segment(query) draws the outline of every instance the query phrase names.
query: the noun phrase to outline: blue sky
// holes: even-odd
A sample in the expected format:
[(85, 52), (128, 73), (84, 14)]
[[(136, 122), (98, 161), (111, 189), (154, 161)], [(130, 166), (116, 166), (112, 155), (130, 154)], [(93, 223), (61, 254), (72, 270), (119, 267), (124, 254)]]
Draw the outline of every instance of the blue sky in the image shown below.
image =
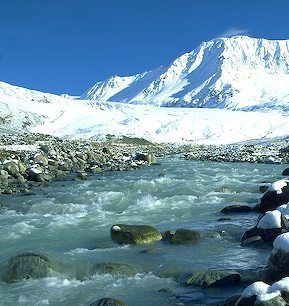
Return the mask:
[(78, 95), (82, 93), (95, 83), (112, 75), (131, 75), (155, 68), (161, 65), (167, 65), (178, 56), (195, 48), (202, 42), (221, 36), (242, 35), (272, 39), (289, 39), (289, 0), (283, 0), (93, 0), (0, 0), (0, 80), (19, 86), (58, 94), (63, 93)]

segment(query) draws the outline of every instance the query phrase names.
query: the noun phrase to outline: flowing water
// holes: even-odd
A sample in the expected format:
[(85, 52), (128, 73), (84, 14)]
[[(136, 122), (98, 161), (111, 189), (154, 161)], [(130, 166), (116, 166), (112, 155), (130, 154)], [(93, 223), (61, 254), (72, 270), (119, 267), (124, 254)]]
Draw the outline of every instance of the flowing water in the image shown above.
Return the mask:
[[(222, 216), (219, 212), (223, 207), (233, 204), (245, 204), (254, 205), (260, 196), (259, 187), (262, 182), (271, 182), (279, 178), (284, 166), (276, 165), (187, 161), (175, 156), (160, 159), (160, 165), (127, 172), (111, 172), (104, 175), (91, 176), (87, 181), (54, 182), (45, 187), (34, 188), (32, 195), (3, 196), (0, 200), (9, 209), (3, 209), (0, 215), (0, 275), (3, 279), (8, 259), (16, 255), (28, 252), (38, 253), (47, 256), (54, 264), (55, 274), (43, 279), (22, 281), (14, 283), (0, 282), (0, 305), (87, 305), (103, 297), (113, 297), (122, 300), (131, 306), (165, 305), (213, 305), (219, 300), (239, 292), (243, 288), (231, 289), (204, 289), (182, 286), (176, 281), (176, 277), (183, 273), (199, 270), (247, 270), (260, 268), (264, 265), (271, 248), (256, 249), (240, 247), (240, 237), (245, 230), (255, 225), (258, 216), (254, 213), (230, 215), (231, 220), (218, 221)], [(198, 230), (202, 232), (223, 231), (220, 238), (203, 238), (196, 243), (184, 245), (173, 245), (163, 242), (140, 246), (116, 245), (110, 238), (110, 228), (114, 223), (151, 225), (162, 232), (170, 229), (185, 228)], [(100, 262), (111, 262), (131, 264), (141, 268), (143, 272), (130, 276), (102, 274), (93, 271), (93, 265)]]

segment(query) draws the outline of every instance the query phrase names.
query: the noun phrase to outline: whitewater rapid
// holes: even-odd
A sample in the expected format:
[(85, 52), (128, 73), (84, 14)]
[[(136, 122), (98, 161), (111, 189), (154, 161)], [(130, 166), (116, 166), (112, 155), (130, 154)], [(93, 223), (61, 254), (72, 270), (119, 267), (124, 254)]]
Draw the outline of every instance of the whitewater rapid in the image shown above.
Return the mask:
[[(255, 225), (258, 214), (231, 215), (229, 220), (217, 221), (223, 216), (218, 212), (224, 207), (233, 204), (243, 204), (254, 205), (260, 197), (259, 186), (264, 182), (271, 182), (280, 178), (284, 165), (275, 165), (236, 163), (224, 163), (188, 161), (175, 156), (160, 159), (160, 165), (147, 167), (135, 171), (121, 172), (112, 172), (101, 175), (90, 176), (87, 181), (72, 181), (54, 182), (44, 187), (34, 188), (33, 193), (25, 195), (2, 195), (0, 201), (2, 205), (0, 217), (0, 271), (2, 278), (8, 260), (13, 256), (27, 252), (39, 253), (48, 257), (54, 264), (56, 273), (50, 277), (38, 280), (28, 280), (10, 284), (0, 281), (0, 305), (87, 305), (105, 296), (121, 299), (129, 305), (147, 306), (152, 305), (168, 306), (187, 301), (209, 304), (236, 293), (240, 293), (240, 288), (235, 292), (231, 289), (219, 291), (184, 287), (176, 281), (176, 276), (198, 270), (219, 270), (223, 269), (240, 270), (256, 269), (264, 264), (270, 248), (259, 249), (240, 247), (240, 237), (245, 230)], [(145, 224), (153, 226), (162, 232), (179, 228), (195, 229), (203, 233), (216, 232), (220, 233), (220, 238), (204, 238), (193, 244), (176, 246), (163, 242), (145, 246), (126, 246), (116, 245), (110, 238), (110, 228), (114, 223), (135, 224)], [(131, 264), (141, 268), (143, 272), (130, 276), (125, 276), (95, 273), (92, 268), (94, 264), (100, 262), (111, 262)]]

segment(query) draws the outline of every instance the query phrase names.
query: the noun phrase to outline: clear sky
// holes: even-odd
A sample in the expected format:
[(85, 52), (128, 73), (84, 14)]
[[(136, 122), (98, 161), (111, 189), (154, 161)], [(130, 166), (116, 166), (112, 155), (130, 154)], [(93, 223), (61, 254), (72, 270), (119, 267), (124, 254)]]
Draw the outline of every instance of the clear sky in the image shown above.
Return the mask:
[(289, 39), (289, 0), (0, 0), (0, 80), (23, 87), (54, 93), (68, 93), (74, 95), (81, 94), (94, 84), (112, 75), (131, 75), (155, 68), (161, 65), (167, 65), (178, 56), (195, 48), (202, 42), (221, 36), (242, 35), (272, 39)]

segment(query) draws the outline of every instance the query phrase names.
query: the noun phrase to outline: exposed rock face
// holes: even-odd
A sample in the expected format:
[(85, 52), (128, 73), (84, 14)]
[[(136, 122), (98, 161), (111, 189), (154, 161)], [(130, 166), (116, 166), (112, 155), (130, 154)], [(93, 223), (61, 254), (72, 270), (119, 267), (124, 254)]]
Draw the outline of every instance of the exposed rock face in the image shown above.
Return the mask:
[(110, 231), (111, 239), (115, 242), (121, 244), (144, 244), (162, 240), (162, 238), (161, 233), (157, 230), (151, 226), (145, 225), (134, 225), (116, 224), (111, 227)]
[(50, 276), (52, 269), (49, 260), (44, 256), (31, 253), (19, 255), (10, 259), (7, 266), (7, 272), (5, 277), (5, 281), (9, 283), (14, 282), (20, 281), (24, 279), (31, 279), (29, 278), (37, 279), (46, 277)]

